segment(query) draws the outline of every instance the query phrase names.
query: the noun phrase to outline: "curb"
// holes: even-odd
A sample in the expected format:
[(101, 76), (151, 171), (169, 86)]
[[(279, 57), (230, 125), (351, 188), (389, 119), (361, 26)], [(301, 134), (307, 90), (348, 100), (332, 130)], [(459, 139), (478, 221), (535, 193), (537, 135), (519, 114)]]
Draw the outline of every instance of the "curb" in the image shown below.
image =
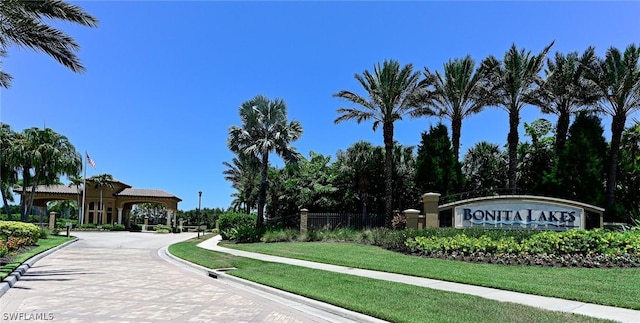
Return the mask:
[(65, 247), (72, 243), (73, 243), (79, 240), (77, 237), (73, 239), (53, 248), (46, 250), (26, 260), (0, 283), (0, 297), (2, 297), (10, 288), (14, 286), (16, 282), (20, 280), (20, 277), (24, 275), (36, 262), (45, 257), (60, 249)]
[(384, 322), (388, 322), (383, 320), (350, 310), (299, 295), (288, 292), (275, 288), (253, 282), (227, 274), (225, 272), (236, 268), (226, 268), (217, 270), (213, 270), (187, 261), (171, 254), (168, 251), (168, 247), (164, 247), (157, 251), (163, 253), (168, 257), (192, 268), (203, 274), (215, 279), (228, 283), (237, 284), (256, 290), (277, 296), (319, 310), (356, 322), (369, 322), (373, 323)]

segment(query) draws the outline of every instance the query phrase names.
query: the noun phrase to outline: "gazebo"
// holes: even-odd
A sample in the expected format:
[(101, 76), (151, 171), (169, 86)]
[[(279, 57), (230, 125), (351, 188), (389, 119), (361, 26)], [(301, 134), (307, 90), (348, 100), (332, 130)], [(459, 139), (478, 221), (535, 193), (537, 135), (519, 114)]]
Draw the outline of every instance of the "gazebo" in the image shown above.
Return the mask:
[[(112, 224), (116, 223), (130, 226), (130, 213), (134, 204), (145, 203), (157, 203), (165, 205), (167, 212), (167, 225), (171, 225), (171, 220), (175, 218), (178, 208), (178, 203), (183, 200), (173, 195), (158, 189), (136, 189), (121, 181), (114, 179), (110, 182), (110, 186), (95, 187), (95, 177), (88, 177), (86, 181), (86, 189), (84, 206), (80, 210), (84, 210), (78, 221), (82, 224), (86, 223), (101, 224)], [(83, 187), (59, 185), (38, 185), (34, 193), (34, 206), (46, 208), (48, 202), (60, 200), (82, 200), (83, 192)], [(29, 199), (31, 194), (30, 186), (27, 190), (26, 198)], [(16, 188), (13, 192), (22, 193), (22, 188)], [(102, 190), (102, 208), (100, 211), (100, 200)]]

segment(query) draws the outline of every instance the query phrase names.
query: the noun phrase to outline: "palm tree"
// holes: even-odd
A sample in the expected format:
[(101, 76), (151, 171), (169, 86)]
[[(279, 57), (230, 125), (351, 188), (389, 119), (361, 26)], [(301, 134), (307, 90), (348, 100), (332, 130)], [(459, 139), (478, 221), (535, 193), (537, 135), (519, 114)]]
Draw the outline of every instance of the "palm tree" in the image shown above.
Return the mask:
[(504, 153), (500, 151), (500, 146), (484, 141), (475, 144), (475, 146), (469, 149), (463, 160), (462, 167), (462, 171), (467, 179), (468, 190), (483, 190), (490, 193), (496, 189), (503, 188), (506, 181), (504, 170), (507, 163)]
[[(356, 192), (356, 198), (360, 201), (362, 206), (361, 213), (361, 217), (363, 226), (367, 223), (367, 219), (369, 212), (370, 192), (374, 191), (375, 184), (376, 166), (381, 164), (375, 162), (382, 159), (382, 153), (380, 147), (374, 147), (371, 143), (364, 141), (359, 141), (354, 144), (345, 151), (338, 151), (336, 164), (338, 173), (353, 179), (352, 186)], [(351, 187), (347, 190), (351, 192)]]
[(351, 102), (362, 108), (341, 108), (336, 111), (341, 115), (333, 122), (337, 124), (347, 120), (354, 120), (358, 123), (364, 121), (373, 120), (373, 131), (377, 130), (378, 126), (382, 124), (385, 155), (385, 216), (388, 228), (390, 227), (392, 218), (393, 170), (394, 123), (407, 115), (414, 117), (425, 114), (418, 112), (419, 105), (418, 98), (421, 90), (419, 84), (420, 72), (413, 72), (413, 64), (407, 64), (401, 68), (399, 62), (395, 60), (386, 60), (381, 64), (374, 65), (374, 75), (367, 70), (361, 74), (354, 74), (355, 78), (366, 91), (368, 98), (346, 90), (341, 91), (332, 95)]
[(15, 133), (8, 124), (0, 123), (0, 192), (2, 196), (3, 204), (8, 220), (12, 220), (12, 215), (7, 201), (13, 201), (13, 195), (11, 191), (12, 186), (17, 183), (18, 177), (15, 164), (13, 162), (10, 156), (14, 138), (15, 138)]
[(575, 52), (564, 55), (557, 51), (554, 60), (547, 58), (546, 78), (540, 87), (536, 89), (538, 94), (534, 95), (535, 105), (539, 106), (543, 113), (554, 114), (558, 116), (556, 127), (556, 134), (555, 147), (556, 155), (560, 154), (566, 141), (570, 122), (570, 116), (584, 110), (589, 106), (595, 103), (598, 100), (597, 91), (590, 83), (585, 81), (583, 77), (584, 67), (593, 59), (594, 51), (594, 47), (589, 47), (580, 58), (579, 53)]
[(232, 163), (224, 162), (222, 164), (228, 168), (223, 171), (224, 178), (232, 183), (232, 187), (238, 191), (233, 195), (237, 200), (235, 203), (239, 205), (244, 204), (244, 213), (249, 214), (253, 206), (254, 208), (257, 195), (258, 177), (259, 166), (257, 161), (255, 161), (255, 157), (239, 154), (238, 157), (233, 157)]
[(518, 50), (514, 43), (509, 50), (505, 53), (502, 62), (491, 55), (483, 61), (480, 69), (486, 76), (486, 85), (490, 93), (489, 102), (493, 105), (499, 106), (507, 111), (509, 115), (508, 154), (509, 158), (508, 175), (508, 182), (509, 188), (515, 191), (516, 187), (517, 159), (517, 149), (519, 141), (518, 128), (520, 121), (520, 112), (526, 104), (535, 103), (536, 85), (542, 83), (539, 73), (543, 68), (545, 56), (553, 45), (553, 41), (537, 55), (531, 55), (531, 51)]
[[(81, 158), (79, 154), (66, 136), (61, 135), (49, 128), (42, 129), (34, 127), (24, 130), (21, 135), (17, 136), (10, 152), (11, 158), (22, 171), (23, 175), (22, 202), (23, 220), (26, 220), (26, 216), (30, 213), (33, 206), (33, 202), (37, 186), (41, 184), (46, 185), (58, 184), (60, 175), (77, 176), (81, 168)], [(28, 204), (25, 198), (28, 185), (31, 186), (31, 192)]]
[(488, 94), (483, 82), (483, 76), (480, 70), (475, 70), (475, 61), (468, 55), (461, 59), (450, 60), (444, 64), (444, 76), (439, 72), (431, 73), (427, 67), (424, 72), (425, 78), (420, 84), (427, 89), (427, 94), (422, 97), (426, 100), (425, 104), (436, 108), (436, 112), (422, 109), (428, 115), (435, 114), (446, 117), (451, 120), (452, 142), (454, 154), (457, 160), (459, 160), (459, 154), (462, 120), (481, 111), (487, 104), (486, 96)]
[(80, 187), (83, 183), (84, 182), (82, 177), (74, 176), (70, 176), (72, 177), (69, 177), (70, 182), (67, 187), (75, 186), (78, 194), (77, 200), (78, 210), (78, 221), (80, 218), (80, 214), (81, 210), (84, 211), (82, 206), (81, 208), (81, 204), (80, 197), (81, 197), (80, 192)]
[(260, 229), (263, 225), (264, 209), (267, 190), (267, 172), (269, 164), (269, 153), (274, 152), (280, 156), (288, 163), (296, 163), (300, 157), (299, 153), (290, 144), (298, 139), (302, 133), (302, 126), (296, 119), (288, 123), (286, 102), (280, 99), (271, 100), (265, 96), (259, 95), (243, 103), (239, 110), (242, 126), (231, 126), (229, 130), (229, 136), (227, 143), (230, 150), (235, 153), (248, 155), (256, 157), (260, 161), (261, 174), (260, 187), (258, 197), (258, 214), (256, 227)]
[(608, 210), (614, 211), (617, 180), (618, 159), (622, 136), (628, 116), (640, 109), (640, 49), (631, 43), (622, 54), (617, 48), (612, 47), (608, 49), (605, 55), (605, 59), (595, 57), (587, 66), (585, 77), (597, 90), (599, 98), (597, 105), (600, 110), (612, 117), (610, 151), (607, 170), (606, 195), (606, 206)]
[[(95, 28), (98, 24), (97, 19), (87, 13), (80, 7), (58, 0), (25, 1), (21, 0), (2, 0), (0, 4), (0, 57), (6, 56), (6, 47), (13, 45), (30, 48), (34, 50), (44, 52), (74, 72), (83, 72), (84, 68), (75, 54), (79, 47), (75, 40), (63, 32), (46, 24), (46, 22), (54, 20), (61, 20)], [(12, 79), (10, 75), (0, 71), (0, 87), (8, 88)]]
[(108, 174), (99, 174), (101, 175), (93, 176), (91, 179), (96, 189), (100, 188), (100, 199), (98, 215), (98, 224), (102, 224), (102, 214), (104, 210), (103, 205), (103, 190), (105, 187), (109, 189), (113, 189), (113, 179), (112, 175)]

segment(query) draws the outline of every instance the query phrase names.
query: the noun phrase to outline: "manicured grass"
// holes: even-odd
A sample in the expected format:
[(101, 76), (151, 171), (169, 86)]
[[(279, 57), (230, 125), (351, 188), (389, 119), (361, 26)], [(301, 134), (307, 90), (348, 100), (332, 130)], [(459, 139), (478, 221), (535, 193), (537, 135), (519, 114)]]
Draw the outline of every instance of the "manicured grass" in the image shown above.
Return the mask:
[(196, 246), (201, 240), (194, 239), (169, 246), (169, 252), (184, 259), (212, 269), (234, 267), (238, 269), (226, 273), (245, 279), (287, 291), (394, 322), (577, 322), (603, 322), (600, 320), (584, 316), (542, 310), (526, 306), (488, 300), (479, 297), (366, 278), (288, 265), (272, 263), (238, 257), (203, 249)]
[(57, 236), (49, 235), (48, 238), (38, 240), (37, 245), (33, 247), (25, 252), (19, 254), (9, 263), (5, 265), (0, 267), (0, 280), (4, 279), (23, 263), (23, 262), (36, 255), (40, 253), (55, 247), (73, 239), (74, 238), (67, 238), (64, 236)]
[(510, 266), (487, 264), (477, 264), (459, 261), (424, 258), (397, 253), (374, 246), (350, 243), (306, 242), (283, 243), (222, 244), (226, 247), (267, 254), (358, 268), (375, 270), (450, 281), (539, 295), (634, 309), (640, 309), (640, 269), (605, 269)]

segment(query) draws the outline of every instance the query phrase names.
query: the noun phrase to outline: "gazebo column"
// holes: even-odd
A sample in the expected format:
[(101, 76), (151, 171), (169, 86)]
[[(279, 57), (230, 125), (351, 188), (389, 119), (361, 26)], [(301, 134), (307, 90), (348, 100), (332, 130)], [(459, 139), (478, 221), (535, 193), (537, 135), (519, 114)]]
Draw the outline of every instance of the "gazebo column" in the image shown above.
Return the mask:
[(168, 210), (167, 213), (166, 225), (169, 226), (171, 226), (171, 218), (172, 216), (171, 211)]
[(123, 208), (117, 208), (118, 212), (118, 219), (117, 223), (120, 224), (122, 224), (122, 216)]

